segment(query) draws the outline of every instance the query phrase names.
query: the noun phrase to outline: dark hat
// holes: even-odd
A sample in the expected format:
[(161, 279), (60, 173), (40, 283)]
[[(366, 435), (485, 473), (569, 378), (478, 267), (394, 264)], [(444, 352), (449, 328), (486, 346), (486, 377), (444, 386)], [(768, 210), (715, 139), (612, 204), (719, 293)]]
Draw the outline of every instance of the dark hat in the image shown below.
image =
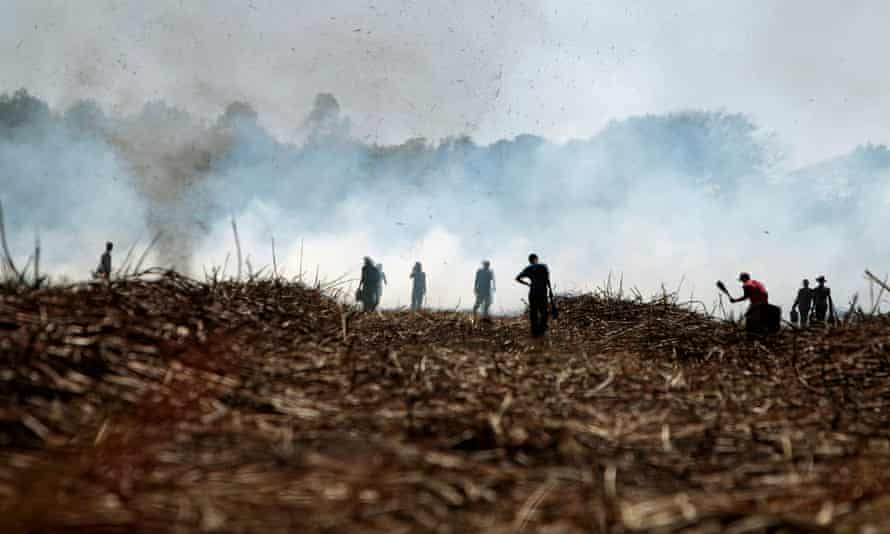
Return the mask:
[(739, 281), (741, 281), (744, 279), (750, 279), (751, 277), (749, 273), (747, 272), (741, 272), (739, 275)]
[(825, 282), (827, 281), (824, 275), (821, 275), (816, 278), (817, 283), (818, 282)]

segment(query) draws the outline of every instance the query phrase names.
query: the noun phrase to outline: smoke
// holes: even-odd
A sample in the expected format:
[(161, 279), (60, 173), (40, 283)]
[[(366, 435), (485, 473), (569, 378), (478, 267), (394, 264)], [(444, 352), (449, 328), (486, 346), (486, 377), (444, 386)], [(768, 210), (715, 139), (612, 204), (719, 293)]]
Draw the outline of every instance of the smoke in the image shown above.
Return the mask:
[(273, 241), (279, 272), (308, 281), (356, 278), (365, 254), (383, 264), (388, 281), (383, 300), (385, 306), (407, 305), (410, 293), (408, 275), (414, 262), (421, 261), (428, 274), (428, 305), (446, 308), (471, 306), (473, 273), (482, 259), (490, 259), (498, 280), (495, 309), (510, 311), (520, 308), (524, 290), (511, 280), (532, 250), (550, 265), (558, 291), (588, 290), (612, 278), (647, 295), (665, 288), (711, 305), (715, 278), (733, 279), (742, 269), (767, 282), (775, 300), (787, 307), (801, 278), (827, 274), (841, 303), (855, 291), (866, 292), (860, 274), (865, 267), (880, 271), (890, 258), (882, 246), (890, 198), (890, 152), (884, 146), (864, 145), (847, 155), (800, 169), (786, 170), (787, 145), (744, 115), (720, 111), (689, 111), (614, 120), (592, 137), (559, 143), (528, 134), (480, 145), (466, 135), (433, 141), (417, 137), (389, 146), (354, 138), (349, 117), (333, 94), (320, 94), (300, 124), (301, 143), (284, 142), (262, 126), (262, 117), (247, 102), (230, 103), (214, 120), (204, 120), (156, 101), (129, 116), (109, 117), (93, 102), (78, 102), (61, 111), (22, 91), (0, 99), (0, 154), (5, 178), (0, 198), (6, 205), (16, 249), (26, 251), (33, 231), (42, 235), (51, 274), (83, 279), (94, 266), (105, 240), (115, 241), (120, 249), (160, 233), (163, 237), (151, 262), (199, 275), (206, 269), (224, 265), (235, 274), (230, 218), (237, 218), (243, 249), (251, 270), (272, 269)]
[(154, 101), (145, 105), (140, 114), (115, 121), (107, 121), (102, 133), (119, 159), (125, 163), (147, 205), (146, 225), (151, 232), (158, 236), (158, 261), (165, 266), (187, 271), (191, 266), (191, 253), (207, 229), (209, 215), (213, 206), (212, 193), (204, 189), (205, 178), (212, 170), (213, 158), (225, 152), (231, 139), (224, 125), (247, 112), (235, 104), (231, 105), (217, 127), (209, 128), (196, 121), (187, 113)]

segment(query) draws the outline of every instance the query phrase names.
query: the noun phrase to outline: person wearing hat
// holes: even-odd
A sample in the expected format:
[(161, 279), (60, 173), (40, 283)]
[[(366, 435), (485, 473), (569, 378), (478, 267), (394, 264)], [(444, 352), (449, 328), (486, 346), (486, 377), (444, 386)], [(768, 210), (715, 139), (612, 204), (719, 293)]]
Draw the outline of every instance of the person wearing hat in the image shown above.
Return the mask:
[(828, 318), (834, 318), (835, 312), (831, 295), (830, 288), (825, 285), (826, 281), (825, 276), (820, 276), (816, 278), (818, 285), (813, 290), (813, 317), (814, 321), (823, 322)]
[(743, 271), (739, 276), (739, 280), (742, 284), (743, 293), (742, 297), (729, 299), (734, 303), (749, 300), (751, 307), (761, 304), (768, 304), (768, 293), (764, 284), (759, 281), (752, 279), (749, 273)]
[(762, 282), (752, 279), (749, 273), (743, 271), (739, 276), (739, 280), (742, 284), (743, 294), (740, 298), (729, 298), (734, 303), (749, 300), (750, 305), (745, 314), (747, 331), (751, 333), (765, 334), (778, 331), (781, 323), (781, 310), (774, 306), (769, 305), (767, 289)]

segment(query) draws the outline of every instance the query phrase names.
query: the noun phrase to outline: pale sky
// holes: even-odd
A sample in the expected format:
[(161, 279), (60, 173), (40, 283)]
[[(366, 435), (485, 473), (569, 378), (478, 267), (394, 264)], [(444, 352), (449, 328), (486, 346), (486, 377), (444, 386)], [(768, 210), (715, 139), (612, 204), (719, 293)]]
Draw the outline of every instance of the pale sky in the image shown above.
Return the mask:
[(593, 1), (567, 0), (562, 2), (490, 0), (415, 1), (175, 0), (130, 1), (124, 0), (0, 0), (3, 16), (0, 20), (0, 92), (23, 87), (57, 107), (91, 96), (111, 113), (129, 113), (156, 98), (210, 118), (232, 100), (247, 100), (259, 111), (263, 123), (284, 139), (293, 139), (317, 92), (335, 93), (359, 137), (394, 143), (415, 135), (434, 139), (466, 132), (483, 142), (530, 132), (560, 140), (593, 135), (611, 119), (689, 109), (719, 109), (750, 114), (763, 129), (776, 132), (791, 149), (791, 165), (808, 163), (848, 151), (860, 142), (890, 143), (890, 72), (884, 60), (889, 46), (890, 3), (881, 1)]

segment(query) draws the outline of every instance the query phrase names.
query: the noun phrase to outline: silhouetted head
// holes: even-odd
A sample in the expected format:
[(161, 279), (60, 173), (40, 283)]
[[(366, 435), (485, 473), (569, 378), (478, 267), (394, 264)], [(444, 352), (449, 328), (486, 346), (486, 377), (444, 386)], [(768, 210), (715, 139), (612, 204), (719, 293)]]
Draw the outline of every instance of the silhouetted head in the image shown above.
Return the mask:
[(808, 279), (804, 279), (802, 282), (803, 287), (805, 288), (809, 287), (810, 282), (809, 281)]
[(739, 276), (739, 281), (742, 282), (746, 282), (750, 280), (751, 278), (750, 274), (746, 272), (742, 272)]
[(373, 261), (369, 256), (365, 256), (364, 259), (364, 264), (373, 266)]
[(821, 275), (820, 276), (816, 278), (816, 280), (820, 285), (824, 285), (827, 280), (826, 280), (825, 276)]
[(113, 243), (111, 242), (107, 242), (106, 245), (106, 251), (110, 252), (113, 248)]
[(421, 262), (416, 262), (414, 265), (414, 271), (418, 272), (422, 271), (422, 266)]
[(482, 266), (486, 269), (488, 269), (490, 266), (490, 262), (489, 260), (485, 260), (482, 262)]
[(528, 256), (528, 260), (530, 264), (537, 264), (539, 260), (538, 255), (533, 253)]

